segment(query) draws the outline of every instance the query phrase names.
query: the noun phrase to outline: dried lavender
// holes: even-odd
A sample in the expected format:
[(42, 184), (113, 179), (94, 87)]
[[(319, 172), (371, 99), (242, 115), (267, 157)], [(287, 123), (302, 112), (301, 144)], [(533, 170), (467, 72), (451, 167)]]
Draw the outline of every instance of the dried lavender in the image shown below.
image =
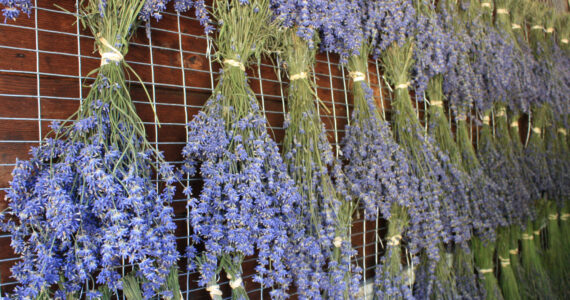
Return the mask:
[(2, 11), (4, 18), (4, 23), (6, 23), (8, 19), (15, 21), (19, 16), (21, 11), (29, 16), (32, 11), (32, 7), (31, 0), (0, 0), (0, 5), (4, 6)]

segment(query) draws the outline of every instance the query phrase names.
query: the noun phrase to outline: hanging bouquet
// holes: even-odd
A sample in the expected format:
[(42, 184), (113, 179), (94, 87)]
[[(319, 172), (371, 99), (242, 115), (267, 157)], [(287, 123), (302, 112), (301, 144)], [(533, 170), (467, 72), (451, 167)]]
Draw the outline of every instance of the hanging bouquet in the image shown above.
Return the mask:
[(200, 112), (189, 124), (188, 143), (182, 152), (185, 159), (184, 170), (191, 176), (200, 173), (204, 185), (198, 196), (193, 197), (190, 189), (184, 190), (189, 198), (190, 220), (193, 232), (191, 236), (194, 243), (186, 252), (191, 260), (190, 268), (196, 267), (200, 273), (199, 284), (206, 287), (212, 298), (221, 299), (222, 293), (218, 284), (220, 271), (224, 271), (228, 277), (233, 299), (247, 299), (246, 285), (242, 278), (242, 265), (245, 257), (257, 254), (257, 263), (254, 280), (266, 288), (272, 288), (270, 294), (272, 298), (281, 299), (286, 297), (291, 284), (292, 278), (289, 267), (303, 270), (304, 266), (300, 264), (295, 256), (297, 247), (305, 247), (303, 228), (299, 228), (300, 198), (282, 160), (276, 143), (272, 140), (267, 131), (267, 122), (259, 107), (254, 93), (247, 83), (246, 67), (253, 57), (258, 59), (266, 48), (266, 43), (276, 27), (272, 19), (269, 0), (241, 1), (224, 0), (214, 2), (213, 15), (218, 24), (218, 34), (214, 41), (217, 47), (217, 58), (223, 65), (221, 77), (211, 97)]
[[(7, 195), (10, 207), (2, 215), (4, 229), (12, 234), (12, 246), (21, 259), (12, 269), (13, 275), (20, 283), (15, 292), (17, 298), (60, 298), (73, 299), (83, 297), (108, 299), (112, 293), (118, 294), (120, 290), (130, 299), (150, 298), (159, 293), (166, 297), (179, 297), (172, 294), (178, 284), (166, 281), (178, 258), (174, 234), (173, 209), (169, 206), (174, 195), (177, 176), (160, 152), (147, 141), (144, 127), (129, 96), (126, 74), (134, 72), (124, 60), (130, 40), (141, 21), (149, 21), (150, 15), (158, 19), (164, 7), (155, 1), (108, 1), (102, 2), (91, 1), (79, 7), (81, 21), (95, 37), (95, 48), (101, 56), (101, 66), (90, 73), (96, 76), (89, 93), (82, 101), (79, 110), (64, 124), (52, 124), (52, 132), (36, 147), (31, 149), (31, 159), (17, 162)], [(8, 9), (19, 8), (25, 11), (28, 6), (23, 2), (11, 2)], [(154, 179), (161, 179), (158, 186)], [(189, 7), (177, 7), (182, 11)]]
[[(350, 298), (358, 291), (360, 276), (360, 268), (352, 264), (352, 259), (356, 253), (351, 244), (350, 231), (352, 224), (352, 216), (357, 206), (351, 193), (350, 185), (346, 178), (339, 162), (335, 158), (319, 113), (319, 107), (329, 110), (318, 98), (311, 74), (315, 61), (316, 48), (318, 44), (317, 33), (320, 29), (324, 32), (331, 29), (329, 22), (336, 22), (335, 16), (342, 16), (344, 7), (337, 2), (327, 1), (281, 1), (273, 0), (272, 7), (275, 17), (283, 26), (279, 34), (277, 46), (290, 80), (288, 90), (288, 111), (285, 122), (286, 129), (283, 144), (283, 157), (301, 195), (302, 201), (300, 216), (309, 240), (306, 253), (298, 256), (310, 268), (296, 275), (296, 285), (300, 297), (313, 299), (330, 298)], [(329, 20), (324, 16), (331, 11)]]

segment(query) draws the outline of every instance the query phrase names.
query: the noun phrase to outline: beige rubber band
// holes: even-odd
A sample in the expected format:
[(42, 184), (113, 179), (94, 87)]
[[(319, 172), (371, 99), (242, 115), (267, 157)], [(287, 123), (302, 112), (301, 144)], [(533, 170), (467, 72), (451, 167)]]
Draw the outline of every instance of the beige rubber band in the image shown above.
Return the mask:
[(490, 125), (490, 117), (488, 115), (484, 115), (482, 120), (485, 125)]
[(220, 289), (219, 285), (215, 284), (217, 285), (212, 285), (207, 287), (206, 290), (207, 291), (209, 292), (211, 298), (213, 299), (217, 296), (222, 296), (223, 294), (221, 290)]
[(366, 79), (366, 75), (364, 73), (357, 71), (353, 71), (355, 72), (349, 72), (349, 76), (352, 78), (354, 82), (364, 81)]
[(501, 117), (506, 115), (506, 112), (504, 108), (500, 109), (496, 114), (496, 117)]
[(566, 44), (570, 43), (569, 42), (569, 40), (565, 38), (563, 39), (561, 39), (561, 43)]
[(295, 74), (290, 77), (291, 82), (292, 81), (296, 80), (303, 79), (307, 78), (308, 74), (305, 72), (300, 72), (302, 73)]
[[(99, 49), (100, 51), (99, 52), (101, 56), (101, 64), (99, 65), (103, 66), (109, 63), (109, 61), (118, 62), (123, 61), (124, 57), (121, 52), (110, 44), (105, 38), (101, 37), (97, 38), (101, 43), (103, 46), (107, 47), (110, 51), (102, 53), (101, 54), (101, 49)], [(100, 35), (99, 33), (98, 36)]]
[(395, 89), (405, 89), (409, 87), (410, 83), (411, 82), (405, 82), (407, 83), (399, 84), (395, 87), (397, 88)]
[(538, 236), (539, 234), (540, 236), (540, 230), (536, 230), (538, 231), (533, 231), (533, 234)]
[(439, 100), (431, 100), (430, 103), (430, 105), (438, 107), (443, 107), (443, 101)]
[(225, 59), (223, 62), (228, 65), (232, 66), (233, 67), (237, 67), (241, 69), (239, 70), (245, 71), (245, 66), (241, 62), (231, 59)]
[(340, 248), (342, 245), (342, 240), (343, 242), (342, 238), (337, 236), (333, 241), (333, 245), (337, 248)]
[(565, 213), (561, 215), (560, 218), (561, 221), (566, 221), (570, 218), (570, 214), (569, 213)]
[(522, 234), (522, 239), (525, 240), (533, 240), (534, 238), (533, 236), (525, 233)]
[(539, 127), (534, 127), (532, 130), (533, 132), (540, 135), (541, 133), (541, 128)]
[(231, 280), (229, 283), (229, 284), (232, 289), (236, 289), (240, 287), (242, 284), (242, 278), (240, 277), (236, 278), (235, 280)]
[(557, 214), (549, 214), (548, 219), (554, 221), (556, 221), (557, 220), (559, 215)]
[(513, 121), (510, 125), (510, 127), (519, 127), (519, 125), (518, 121)]
[(489, 2), (483, 2), (485, 3), (481, 3), (481, 7), (491, 8), (491, 3)]
[(493, 271), (493, 269), (491, 268), (487, 269), (480, 269), (479, 272), (483, 274), (490, 273), (494, 272)]
[(402, 236), (398, 234), (391, 237), (387, 238), (388, 242), (387, 243), (388, 246), (398, 246), (400, 243), (401, 238), (402, 240)]
[(531, 27), (531, 29), (536, 30), (544, 30), (544, 27), (541, 25), (535, 25)]
[(559, 128), (558, 130), (558, 134), (559, 133), (565, 136), (567, 135), (567, 132), (565, 128)]
[(510, 265), (510, 258), (504, 258), (500, 256), (499, 255), (499, 259), (502, 267), (506, 267)]
[(509, 254), (514, 255), (518, 255), (519, 252), (518, 248), (514, 248), (516, 249), (511, 249), (509, 250)]
[(553, 33), (554, 32), (554, 28), (552, 27), (550, 27), (546, 29), (545, 32), (548, 33)]
[(496, 13), (502, 15), (500, 14), (505, 15), (509, 15), (509, 11), (506, 9), (502, 8), (498, 8), (496, 11)]
[(512, 23), (512, 29), (522, 29), (521, 25), (514, 23)]

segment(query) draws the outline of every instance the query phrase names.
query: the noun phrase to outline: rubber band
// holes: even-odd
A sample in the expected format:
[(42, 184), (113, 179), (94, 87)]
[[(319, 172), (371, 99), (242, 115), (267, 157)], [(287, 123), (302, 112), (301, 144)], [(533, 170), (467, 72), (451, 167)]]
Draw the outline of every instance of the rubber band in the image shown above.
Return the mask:
[(548, 33), (553, 33), (554, 32), (554, 28), (552, 27), (550, 27), (546, 29), (545, 32)]
[(238, 61), (231, 59), (226, 59), (222, 62), (225, 64), (229, 65), (233, 67), (237, 67), (241, 69), (239, 70), (245, 71), (245, 67), (244, 64)]
[(559, 131), (557, 132), (565, 136), (567, 135), (567, 132), (565, 128), (560, 128), (556, 131)]
[(528, 235), (530, 234), (523, 233), (522, 235), (522, 239), (525, 240), (532, 240), (534, 239), (533, 235)]
[(111, 51), (103, 52), (103, 54), (99, 48), (99, 52), (101, 56), (101, 64), (99, 65), (103, 66), (109, 63), (109, 61), (118, 62), (122, 61), (124, 58), (123, 54), (117, 49), (110, 44), (105, 38), (101, 37), (100, 38), (100, 34), (101, 33), (97, 34), (99, 42), (105, 47), (109, 49)]
[(340, 248), (342, 245), (342, 240), (343, 242), (342, 238), (337, 236), (333, 241), (333, 245), (337, 248)]
[(411, 82), (405, 82), (407, 83), (398, 84), (396, 87), (396, 89), (405, 89), (409, 87), (410, 83)]
[(540, 230), (536, 230), (538, 231), (533, 231), (533, 234), (539, 236), (540, 234)]
[(216, 296), (222, 296), (223, 294), (221, 290), (220, 289), (219, 285), (215, 284), (217, 285), (211, 285), (206, 288), (206, 291), (208, 291), (210, 295), (210, 296), (213, 300)]
[(569, 42), (569, 40), (565, 38), (563, 39), (561, 39), (561, 43), (566, 44), (570, 43)]
[(490, 2), (483, 2), (485, 3), (481, 3), (481, 7), (491, 8), (492, 7)]
[(513, 31), (515, 29), (522, 29), (521, 25), (514, 23), (511, 24), (512, 26)]
[(518, 121), (513, 121), (510, 125), (510, 127), (519, 127), (519, 125)]
[(559, 215), (557, 214), (549, 214), (548, 217), (549, 220), (555, 221), (557, 220)]
[(509, 15), (509, 11), (506, 9), (502, 8), (498, 8), (496, 11), (497, 14), (502, 15), (500, 14), (505, 15)]
[(308, 78), (306, 77), (308, 76), (306, 72), (300, 72), (302, 73), (295, 74), (290, 77), (291, 82), (292, 81), (296, 80)]
[(514, 248), (516, 249), (511, 249), (509, 250), (509, 254), (514, 255), (518, 255), (519, 252), (518, 248)]
[(532, 127), (532, 131), (535, 133), (540, 135), (541, 133), (541, 128), (539, 127), (534, 127), (533, 129)]
[(491, 268), (487, 269), (479, 269), (479, 271), (481, 274), (492, 273), (493, 271), (493, 269)]
[(496, 113), (496, 117), (501, 117), (506, 115), (506, 112), (504, 108), (502, 108)]
[(401, 238), (402, 240), (402, 236), (398, 234), (391, 237), (387, 238), (388, 242), (387, 243), (388, 246), (398, 246), (400, 243)]
[(484, 115), (482, 120), (485, 125), (490, 125), (490, 117), (488, 115)]
[(430, 105), (438, 107), (443, 107), (443, 101), (439, 100), (431, 100), (430, 103)]
[(354, 82), (364, 81), (366, 77), (367, 76), (363, 73), (358, 71), (353, 71), (355, 72), (349, 72), (349, 76), (353, 79)]
[(561, 221), (566, 221), (570, 218), (570, 214), (569, 213), (565, 213), (561, 215), (560, 218)]
[(544, 27), (541, 25), (535, 25), (530, 28), (533, 30), (544, 30)]
[(241, 287), (242, 283), (242, 279), (241, 277), (237, 277), (235, 280), (231, 280), (229, 283), (229, 284), (232, 289), (236, 289), (240, 287)]
[(502, 267), (506, 267), (510, 265), (510, 258), (504, 258), (500, 256), (499, 255), (499, 259)]

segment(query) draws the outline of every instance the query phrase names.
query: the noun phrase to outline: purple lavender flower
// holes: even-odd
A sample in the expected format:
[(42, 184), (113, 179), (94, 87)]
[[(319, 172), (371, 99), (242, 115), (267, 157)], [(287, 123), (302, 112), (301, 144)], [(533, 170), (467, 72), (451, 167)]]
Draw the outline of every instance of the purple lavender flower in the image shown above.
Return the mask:
[(9, 19), (15, 20), (20, 14), (20, 12), (26, 13), (29, 16), (31, 13), (32, 5), (30, 0), (0, 0), (0, 5), (5, 6), (2, 10), (4, 17), (4, 24)]

